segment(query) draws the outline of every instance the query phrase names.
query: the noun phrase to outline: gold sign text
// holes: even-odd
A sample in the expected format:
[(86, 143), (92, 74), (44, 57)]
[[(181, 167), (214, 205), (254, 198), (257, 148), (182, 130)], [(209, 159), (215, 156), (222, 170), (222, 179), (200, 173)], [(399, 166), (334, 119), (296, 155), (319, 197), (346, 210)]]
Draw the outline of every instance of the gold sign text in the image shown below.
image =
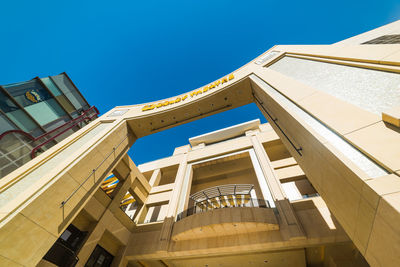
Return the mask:
[(167, 106), (184, 101), (190, 96), (192, 98), (200, 94), (204, 93), (217, 87), (235, 78), (234, 77), (234, 76), (235, 75), (231, 74), (206, 86), (202, 89), (196, 90), (192, 92), (181, 97), (177, 97), (176, 99), (163, 101), (156, 104), (151, 104), (145, 105), (142, 109), (142, 111), (152, 110), (156, 108), (160, 108), (166, 106)]

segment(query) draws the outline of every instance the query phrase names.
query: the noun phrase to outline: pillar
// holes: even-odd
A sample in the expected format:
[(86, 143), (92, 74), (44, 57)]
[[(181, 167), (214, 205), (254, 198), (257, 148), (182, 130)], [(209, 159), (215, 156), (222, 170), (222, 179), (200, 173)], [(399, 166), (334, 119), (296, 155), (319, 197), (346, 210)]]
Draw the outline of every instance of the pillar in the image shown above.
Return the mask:
[(185, 181), (187, 165), (187, 157), (188, 157), (187, 153), (184, 153), (180, 162), (177, 173), (175, 181), (174, 190), (173, 188), (171, 199), (170, 199), (168, 208), (167, 215), (164, 220), (160, 234), (158, 247), (158, 251), (167, 251), (169, 246), (172, 232), (173, 225), (175, 221), (176, 216), (180, 197), (183, 191), (183, 185)]
[[(251, 139), (255, 154), (258, 161), (259, 162), (267, 184), (268, 185), (277, 209), (279, 214), (280, 225), (280, 229), (282, 234), (285, 239), (305, 239), (305, 234), (301, 225), (293, 209), (282, 188), (279, 180), (276, 176), (268, 156), (263, 147), (257, 135), (257, 132), (253, 132), (249, 134)], [(261, 188), (265, 183), (260, 183)]]

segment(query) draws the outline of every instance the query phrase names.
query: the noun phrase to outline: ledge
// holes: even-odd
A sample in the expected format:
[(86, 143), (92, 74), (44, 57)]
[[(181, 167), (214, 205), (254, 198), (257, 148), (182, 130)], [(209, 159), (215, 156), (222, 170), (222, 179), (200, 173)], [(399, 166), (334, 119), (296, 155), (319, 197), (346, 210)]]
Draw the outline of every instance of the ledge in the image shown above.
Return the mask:
[(272, 208), (235, 207), (233, 208), (224, 208), (196, 214), (189, 216), (175, 223), (172, 234), (172, 240), (177, 241), (194, 239), (210, 237), (231, 235), (236, 234), (264, 231), (280, 230), (276, 217)]
[(397, 127), (400, 127), (400, 107), (396, 107), (388, 111), (382, 112), (382, 119), (383, 121), (393, 125)]

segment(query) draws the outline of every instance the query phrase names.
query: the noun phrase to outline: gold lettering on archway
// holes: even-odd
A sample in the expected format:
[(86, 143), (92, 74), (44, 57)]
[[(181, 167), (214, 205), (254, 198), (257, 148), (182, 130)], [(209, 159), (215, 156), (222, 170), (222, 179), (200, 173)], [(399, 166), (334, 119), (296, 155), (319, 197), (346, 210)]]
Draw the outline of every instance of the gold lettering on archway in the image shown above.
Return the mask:
[(233, 74), (229, 74), (229, 75), (206, 86), (201, 89), (196, 90), (183, 96), (175, 98), (176, 99), (166, 100), (158, 103), (152, 104), (148, 104), (142, 107), (142, 111), (152, 110), (156, 108), (160, 108), (166, 106), (172, 105), (179, 102), (184, 101), (190, 96), (192, 98), (196, 96), (218, 87), (218, 86), (223, 84), (235, 78)]

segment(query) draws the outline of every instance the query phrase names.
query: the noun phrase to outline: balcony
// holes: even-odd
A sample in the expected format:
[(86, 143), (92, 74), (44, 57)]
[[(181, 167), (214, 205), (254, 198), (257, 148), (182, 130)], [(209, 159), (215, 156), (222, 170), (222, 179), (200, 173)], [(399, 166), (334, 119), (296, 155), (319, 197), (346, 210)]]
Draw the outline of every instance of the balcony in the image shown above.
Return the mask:
[(178, 221), (186, 217), (194, 214), (222, 208), (243, 207), (249, 207), (270, 208), (270, 204), (267, 200), (252, 198), (251, 194), (253, 189), (254, 189), (254, 185), (250, 184), (231, 184), (219, 186), (211, 187), (195, 193), (190, 196), (189, 203), (189, 208), (177, 216)]
[(175, 241), (187, 240), (197, 238), (203, 238), (252, 232), (278, 230), (279, 226), (273, 210), (267, 200), (254, 198), (255, 194), (253, 192), (254, 186), (250, 184), (231, 184), (213, 187), (202, 190), (191, 195), (189, 199), (189, 208), (178, 215), (171, 238)]

